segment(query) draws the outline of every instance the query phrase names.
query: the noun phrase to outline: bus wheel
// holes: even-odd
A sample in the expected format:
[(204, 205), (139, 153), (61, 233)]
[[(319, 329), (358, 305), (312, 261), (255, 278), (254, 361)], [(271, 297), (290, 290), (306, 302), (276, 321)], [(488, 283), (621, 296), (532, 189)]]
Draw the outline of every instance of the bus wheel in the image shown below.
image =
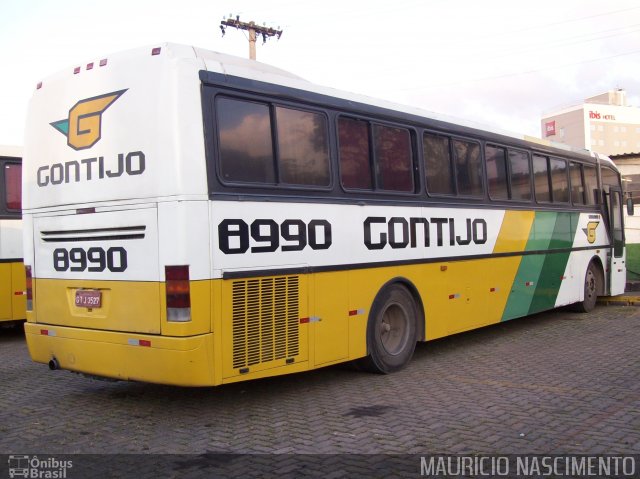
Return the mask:
[(370, 371), (384, 374), (393, 372), (401, 369), (408, 363), (412, 356), (416, 345), (416, 322), (419, 317), (417, 306), (412, 296), (405, 287), (397, 284), (385, 288), (379, 293), (373, 303), (367, 326), (367, 343), (369, 355), (361, 361), (361, 366)]
[(592, 311), (595, 307), (598, 294), (601, 290), (601, 286), (602, 278), (599, 269), (592, 260), (589, 265), (585, 274), (584, 289), (584, 300), (575, 304), (573, 308), (576, 311), (586, 313)]

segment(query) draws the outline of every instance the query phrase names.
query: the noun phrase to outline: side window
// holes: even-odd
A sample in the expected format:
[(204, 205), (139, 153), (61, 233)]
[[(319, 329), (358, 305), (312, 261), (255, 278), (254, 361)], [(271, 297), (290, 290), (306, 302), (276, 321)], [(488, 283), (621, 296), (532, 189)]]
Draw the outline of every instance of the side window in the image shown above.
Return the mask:
[(582, 166), (580, 163), (572, 162), (570, 164), (571, 195), (571, 200), (574, 205), (581, 205), (585, 204), (585, 200), (583, 180), (582, 175)]
[(236, 182), (264, 183), (275, 184), (275, 169), (269, 108), (267, 104), (224, 98), (218, 98), (216, 102), (216, 112), (219, 138), (220, 172), (223, 181)]
[(5, 199), (7, 210), (12, 211), (21, 211), (21, 206), (22, 188), (21, 175), (22, 165), (18, 163), (6, 163), (4, 168), (5, 188)]
[(457, 194), (464, 196), (483, 196), (482, 175), (482, 168), (480, 156), (480, 145), (474, 142), (455, 139), (453, 143), (454, 162), (455, 166), (457, 187)]
[(410, 192), (414, 192), (413, 175), (413, 167), (411, 149), (411, 141), (409, 131), (405, 129), (398, 128), (379, 125), (374, 125), (375, 149), (375, 158), (378, 169), (378, 188), (385, 190)]
[(425, 161), (427, 190), (430, 194), (451, 195), (455, 194), (452, 181), (453, 177), (451, 169), (450, 148), (450, 142), (448, 137), (426, 133), (423, 134), (423, 148)]
[(584, 184), (586, 196), (586, 205), (592, 205), (599, 204), (598, 186), (596, 169), (595, 166), (583, 165), (584, 180)]
[(525, 151), (513, 150), (509, 149), (509, 162), (511, 170), (511, 197), (513, 200), (524, 201), (531, 201), (531, 185), (530, 181), (531, 175), (529, 161), (529, 156)]
[(569, 203), (569, 189), (568, 178), (567, 163), (565, 160), (556, 158), (550, 158), (550, 162), (551, 182), (553, 190), (552, 196), (554, 203)]
[(415, 192), (414, 179), (413, 156), (411, 144), (411, 136), (408, 129), (382, 125), (363, 120), (340, 117), (338, 121), (338, 133), (340, 164), (342, 185), (346, 189), (359, 189), (400, 192)]
[(620, 188), (620, 183), (618, 174), (611, 169), (606, 167), (601, 167), (601, 174), (604, 192), (608, 192), (610, 186), (612, 186)]
[(338, 134), (340, 165), (342, 185), (348, 189), (372, 189), (372, 183), (371, 166), (369, 158), (370, 153), (368, 123), (366, 122), (342, 117), (338, 119)]
[[(325, 117), (317, 113), (258, 102), (221, 97), (216, 100), (216, 111), (218, 131), (220, 172), (223, 181), (279, 185), (285, 184), (292, 185), (326, 186), (330, 184), (328, 131)], [(273, 147), (276, 138), (277, 149)]]
[(489, 195), (493, 199), (509, 199), (507, 174), (506, 153), (506, 149), (490, 145), (486, 145), (485, 151)]
[(549, 175), (547, 158), (539, 155), (533, 155), (533, 163), (534, 183), (536, 200), (540, 202), (551, 202), (551, 195), (549, 185)]
[(321, 114), (281, 107), (275, 107), (276, 116), (278, 153), (278, 171), (281, 183), (316, 186), (328, 186), (330, 182), (328, 138), (326, 118)]

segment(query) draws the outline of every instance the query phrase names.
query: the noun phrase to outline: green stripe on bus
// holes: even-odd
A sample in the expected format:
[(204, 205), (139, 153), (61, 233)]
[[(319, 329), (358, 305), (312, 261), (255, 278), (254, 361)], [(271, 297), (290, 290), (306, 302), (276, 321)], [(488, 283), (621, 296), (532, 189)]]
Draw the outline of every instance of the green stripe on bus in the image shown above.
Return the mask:
[[(501, 320), (504, 321), (527, 315), (529, 311), (537, 282), (543, 267), (544, 255), (530, 255), (522, 257), (518, 270), (514, 279), (509, 297)], [(536, 212), (525, 248), (526, 251), (546, 250), (551, 240), (555, 226), (557, 212)]]
[[(570, 254), (568, 251), (561, 253), (556, 253), (546, 254), (544, 260), (538, 281), (535, 288), (535, 294), (533, 298), (528, 312), (529, 314), (553, 308), (555, 305)], [(578, 220), (578, 214), (570, 213), (557, 213), (555, 224), (551, 239), (549, 243), (549, 249), (563, 249), (572, 247)]]

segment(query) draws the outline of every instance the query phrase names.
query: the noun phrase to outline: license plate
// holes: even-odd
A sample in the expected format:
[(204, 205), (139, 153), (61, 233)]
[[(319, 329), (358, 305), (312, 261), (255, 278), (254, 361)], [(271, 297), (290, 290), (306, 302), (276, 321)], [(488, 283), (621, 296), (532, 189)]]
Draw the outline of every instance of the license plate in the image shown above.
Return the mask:
[(101, 308), (101, 292), (94, 290), (76, 290), (75, 303), (77, 307), (96, 308)]

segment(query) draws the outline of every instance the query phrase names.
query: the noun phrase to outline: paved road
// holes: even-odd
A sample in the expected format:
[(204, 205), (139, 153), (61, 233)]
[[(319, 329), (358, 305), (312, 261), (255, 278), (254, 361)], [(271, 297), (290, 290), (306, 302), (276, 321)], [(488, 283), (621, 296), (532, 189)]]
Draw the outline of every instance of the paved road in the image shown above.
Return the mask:
[[(279, 458), (279, 477), (288, 471), (293, 477), (314, 476), (314, 465), (301, 467), (289, 454), (330, 455), (305, 457), (313, 461), (354, 458), (353, 468), (332, 473), (331, 464), (315, 464), (324, 477), (356, 477), (365, 467), (364, 477), (385, 477), (386, 473), (365, 472), (379, 455), (470, 454), (596, 454), (601, 453), (638, 454), (640, 447), (640, 307), (599, 306), (589, 316), (563, 311), (546, 313), (419, 345), (410, 366), (395, 375), (374, 375), (336, 367), (305, 373), (214, 388), (187, 389), (136, 383), (98, 381), (64, 371), (50, 372), (46, 366), (31, 362), (21, 332), (0, 329), (0, 454), (37, 455), (41, 458), (67, 454), (145, 454), (131, 457), (132, 467), (150, 457), (158, 467), (154, 477), (198, 477), (211, 467), (223, 465), (242, 472), (242, 458), (225, 454), (247, 454), (266, 462), (258, 467), (273, 467), (270, 459)], [(0, 459), (0, 479), (6, 477), (6, 460)], [(413, 472), (419, 477), (419, 464)]]

